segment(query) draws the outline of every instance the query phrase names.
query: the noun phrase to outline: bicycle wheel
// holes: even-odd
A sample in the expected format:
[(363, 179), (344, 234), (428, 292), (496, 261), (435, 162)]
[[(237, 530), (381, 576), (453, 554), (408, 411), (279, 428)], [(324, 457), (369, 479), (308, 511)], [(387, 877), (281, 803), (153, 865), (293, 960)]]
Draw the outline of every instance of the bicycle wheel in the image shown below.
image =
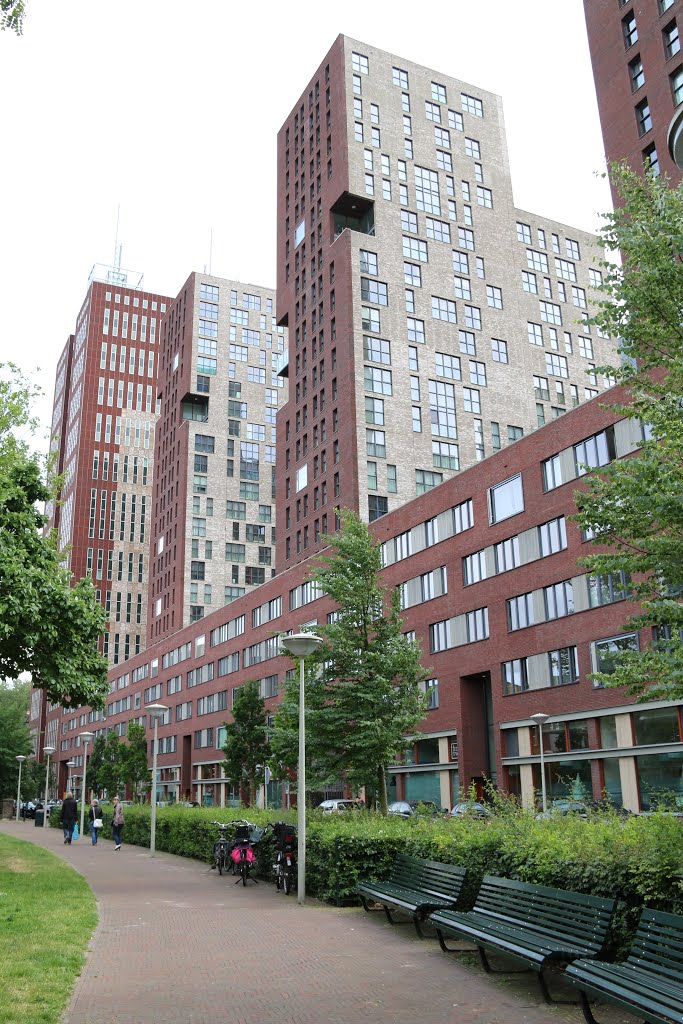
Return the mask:
[(281, 859), (278, 858), (275, 867), (275, 871), (276, 889), (279, 891), (283, 888), (283, 867)]
[(225, 855), (223, 850), (220, 850), (217, 856), (217, 864), (219, 875), (222, 876), (225, 865)]
[(293, 888), (294, 880), (294, 870), (293, 865), (287, 864), (284, 869), (284, 879), (283, 879), (285, 895), (289, 895)]
[(245, 855), (241, 862), (241, 875), (243, 884), (246, 888), (249, 871), (249, 865)]

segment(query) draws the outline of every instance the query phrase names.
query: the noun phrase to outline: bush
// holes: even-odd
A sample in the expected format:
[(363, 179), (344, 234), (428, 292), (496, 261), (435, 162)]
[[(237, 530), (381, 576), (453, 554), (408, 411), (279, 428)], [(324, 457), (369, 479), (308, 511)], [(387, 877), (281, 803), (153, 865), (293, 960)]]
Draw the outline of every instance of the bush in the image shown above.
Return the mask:
[[(683, 826), (681, 819), (662, 813), (623, 819), (608, 809), (584, 819), (572, 814), (542, 819), (506, 804), (486, 819), (380, 816), (369, 812), (325, 815), (310, 813), (307, 830), (307, 892), (312, 896), (337, 903), (356, 902), (355, 887), (359, 879), (386, 877), (397, 852), (467, 867), (468, 873), (463, 905), (472, 905), (483, 875), (489, 874), (616, 899), (618, 903), (613, 932), (615, 951), (623, 953), (644, 905), (683, 915)], [(217, 831), (211, 820), (229, 821), (244, 817), (260, 825), (277, 820), (295, 821), (295, 812), (233, 808), (164, 808), (157, 811), (156, 848), (211, 863)], [(125, 807), (124, 842), (148, 847), (150, 839), (150, 806)], [(268, 840), (263, 841), (256, 871), (262, 877), (272, 877), (272, 849)], [(105, 809), (103, 836), (111, 836), (111, 814)]]

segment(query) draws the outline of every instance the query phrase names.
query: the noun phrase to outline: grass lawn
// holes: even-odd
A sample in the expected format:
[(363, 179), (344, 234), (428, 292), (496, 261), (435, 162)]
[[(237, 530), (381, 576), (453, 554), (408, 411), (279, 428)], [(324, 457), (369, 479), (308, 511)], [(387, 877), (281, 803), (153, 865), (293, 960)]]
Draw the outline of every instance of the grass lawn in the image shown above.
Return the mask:
[(83, 877), (51, 853), (41, 848), (6, 835), (0, 835), (0, 1024), (57, 1024), (64, 1010), (84, 961), (84, 954), (97, 921), (95, 898)]

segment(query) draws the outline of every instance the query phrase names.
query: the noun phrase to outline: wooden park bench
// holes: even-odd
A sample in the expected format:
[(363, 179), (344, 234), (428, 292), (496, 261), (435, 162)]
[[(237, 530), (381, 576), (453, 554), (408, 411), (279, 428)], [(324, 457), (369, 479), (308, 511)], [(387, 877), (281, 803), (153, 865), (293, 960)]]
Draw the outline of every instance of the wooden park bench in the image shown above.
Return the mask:
[(579, 960), (569, 966), (566, 973), (567, 980), (579, 988), (584, 1016), (588, 1024), (597, 1024), (588, 1002), (588, 994), (604, 1002), (611, 1003), (653, 1024), (681, 1024), (683, 1020), (683, 917), (646, 908), (642, 913), (636, 935), (629, 955), (625, 963), (611, 964)]
[(420, 926), (428, 915), (437, 908), (456, 907), (466, 875), (466, 869), (459, 866), (415, 858), (406, 854), (398, 854), (388, 879), (381, 881), (370, 881), (360, 882), (356, 889), (365, 910), (369, 911), (368, 901), (380, 903), (391, 923), (400, 923), (392, 919), (392, 910), (410, 914), (418, 935), (424, 937)]
[(603, 952), (614, 908), (614, 900), (587, 895), (486, 875), (481, 885), (472, 911), (463, 913), (447, 910), (438, 910), (430, 915), (429, 922), (436, 928), (441, 948), (450, 952), (443, 935), (454, 935), (476, 944), (485, 971), (492, 972), (485, 950), (497, 951), (536, 972), (545, 1000), (553, 1003), (543, 973), (545, 966), (552, 961), (566, 962), (586, 957), (597, 957)]

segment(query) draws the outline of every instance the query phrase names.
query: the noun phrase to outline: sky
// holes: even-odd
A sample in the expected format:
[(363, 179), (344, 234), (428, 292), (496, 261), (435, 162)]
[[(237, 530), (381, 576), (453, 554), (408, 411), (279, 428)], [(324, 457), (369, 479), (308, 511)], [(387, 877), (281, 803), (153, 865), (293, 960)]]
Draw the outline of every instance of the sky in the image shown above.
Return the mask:
[(175, 296), (192, 270), (210, 269), (219, 276), (272, 287), (275, 283), (276, 133), (338, 34), (344, 34), (502, 96), (516, 206), (589, 231), (600, 227), (599, 213), (611, 209), (600, 129), (581, 0), (487, 0), (450, 0), (423, 8), (401, 0), (349, 0), (339, 5), (307, 0), (290, 5), (264, 0), (256, 5), (217, 0), (29, 0), (23, 37), (0, 32), (0, 95), (4, 96), (2, 125), (3, 187), (0, 203), (0, 363), (12, 359), (45, 394), (34, 406), (43, 426), (33, 442), (35, 449), (46, 449), (57, 361), (82, 305), (93, 264), (114, 262), (117, 225), (123, 268), (143, 272), (145, 289)]

